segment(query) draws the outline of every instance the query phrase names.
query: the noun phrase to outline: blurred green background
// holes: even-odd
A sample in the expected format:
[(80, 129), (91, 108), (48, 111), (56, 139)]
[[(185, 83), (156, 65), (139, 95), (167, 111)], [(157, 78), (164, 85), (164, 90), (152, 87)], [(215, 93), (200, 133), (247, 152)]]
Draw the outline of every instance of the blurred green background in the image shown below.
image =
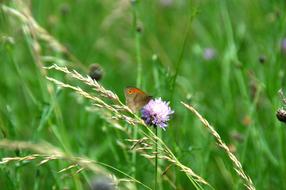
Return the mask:
[[(215, 128), (242, 163), (244, 170), (252, 179), (257, 189), (286, 189), (285, 181), (286, 173), (285, 126), (276, 119), (275, 113), (282, 103), (277, 91), (285, 86), (285, 72), (286, 48), (282, 49), (281, 45), (286, 33), (286, 4), (284, 0), (263, 1), (208, 0), (203, 1), (183, 0), (139, 0), (131, 2), (127, 0), (92, 0), (34, 0), (30, 1), (2, 1), (0, 15), (0, 117), (1, 139), (22, 140), (35, 143), (48, 142), (64, 151), (77, 156), (83, 156), (109, 164), (130, 175), (134, 175), (131, 170), (131, 151), (118, 145), (125, 142), (126, 135), (110, 126), (101, 113), (89, 111), (90, 102), (70, 91), (54, 88), (53, 97), (49, 92), (49, 83), (40, 70), (36, 60), (49, 57), (71, 61), (66, 65), (85, 75), (91, 63), (97, 63), (104, 69), (104, 75), (100, 83), (117, 94), (124, 101), (123, 89), (127, 86), (136, 86), (138, 54), (140, 50), (142, 64), (142, 83), (139, 87), (151, 95), (170, 101), (175, 114), (166, 131), (161, 132), (162, 138), (179, 160), (205, 179), (216, 189), (245, 189), (225, 153), (217, 147), (213, 138), (194, 115), (181, 105), (180, 100), (193, 104)], [(87, 189), (87, 183), (96, 175), (86, 171), (74, 176), (75, 170), (59, 173), (58, 171), (69, 165), (64, 161), (51, 161), (41, 166), (35, 161), (0, 164), (0, 189)], [(33, 37), (26, 32), (23, 21), (3, 10), (3, 6), (24, 12), (24, 4), (34, 19), (65, 47), (78, 61), (50, 47), (47, 42), (38, 39), (40, 50), (35, 55)], [(136, 179), (149, 186), (153, 186), (153, 167), (147, 159), (137, 156)], [(194, 189), (193, 185), (184, 174), (172, 167), (167, 173), (177, 189)], [(30, 155), (31, 151), (21, 150), (14, 151), (1, 149), (0, 158)], [(85, 85), (65, 77), (56, 72), (49, 71), (48, 75), (89, 90)], [(175, 189), (167, 182), (162, 180), (161, 189)], [(60, 61), (39, 61), (47, 66), (55, 63), (62, 65)], [(161, 161), (160, 166), (163, 171), (168, 165)], [(145, 189), (137, 184), (133, 189)], [(110, 170), (122, 178), (120, 173)]]

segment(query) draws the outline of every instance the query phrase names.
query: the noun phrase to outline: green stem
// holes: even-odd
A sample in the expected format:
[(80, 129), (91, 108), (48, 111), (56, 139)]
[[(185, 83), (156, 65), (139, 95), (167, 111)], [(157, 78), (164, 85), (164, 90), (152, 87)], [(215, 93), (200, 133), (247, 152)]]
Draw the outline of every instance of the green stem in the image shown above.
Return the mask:
[(170, 95), (171, 93), (170, 99), (171, 105), (173, 101), (173, 97), (175, 90), (177, 77), (180, 71), (180, 70), (182, 63), (182, 62), (188, 43), (189, 34), (191, 29), (191, 24), (193, 20), (197, 14), (198, 12), (197, 7), (195, 7), (192, 11), (191, 15), (190, 15), (188, 20), (186, 24), (186, 29), (183, 40), (182, 47), (180, 51), (178, 59), (175, 66), (175, 73), (173, 77), (172, 78), (170, 86)]
[[(154, 189), (157, 190), (157, 183), (158, 185), (157, 180), (157, 178), (158, 174), (157, 176), (158, 168), (158, 147), (157, 138), (155, 140), (155, 180)], [(156, 137), (159, 137), (157, 136), (158, 134), (158, 127), (155, 127), (155, 133)]]
[(136, 28), (138, 27), (137, 25), (136, 12), (135, 14), (136, 23), (135, 28), (135, 38), (136, 54), (137, 69), (137, 73), (136, 86), (139, 88), (143, 87), (142, 86), (142, 68), (141, 51), (141, 31), (138, 31), (140, 30)]
[[(136, 3), (138, 3), (136, 0), (133, 5), (133, 23), (135, 43), (135, 48), (137, 67), (137, 73), (136, 86), (137, 88), (141, 88), (142, 84), (142, 69), (141, 50), (141, 30), (138, 29), (138, 24)], [(132, 162), (133, 166), (132, 168), (134, 178), (136, 175), (136, 153), (135, 150), (132, 154)], [(133, 139), (137, 139), (138, 135), (138, 129), (136, 126), (133, 131)]]

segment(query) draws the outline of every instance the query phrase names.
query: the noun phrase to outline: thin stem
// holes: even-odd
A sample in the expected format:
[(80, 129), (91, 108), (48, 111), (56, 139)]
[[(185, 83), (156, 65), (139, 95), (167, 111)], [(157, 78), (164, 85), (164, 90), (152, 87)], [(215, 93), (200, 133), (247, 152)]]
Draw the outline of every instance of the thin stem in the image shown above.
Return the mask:
[(134, 29), (135, 27), (135, 39), (136, 55), (137, 69), (137, 73), (136, 86), (139, 88), (143, 87), (142, 86), (142, 67), (141, 50), (141, 28), (139, 28), (137, 18), (137, 13), (135, 10), (134, 14), (135, 24)]
[[(154, 189), (157, 190), (157, 183), (158, 185), (157, 180), (157, 178), (158, 174), (157, 176), (158, 168), (158, 147), (157, 138), (155, 140), (155, 180)], [(155, 127), (155, 132), (156, 138), (158, 134), (158, 127)]]
[(214, 136), (214, 137), (217, 142), (218, 146), (224, 150), (232, 162), (234, 166), (235, 171), (244, 182), (244, 184), (248, 190), (254, 190), (256, 189), (250, 177), (244, 171), (240, 162), (236, 157), (229, 149), (228, 147), (214, 128), (214, 127), (210, 125), (208, 121), (196, 110), (192, 106), (187, 104), (183, 102), (181, 102), (185, 107), (195, 114), (207, 129), (208, 129), (212, 136)]
[[(162, 158), (166, 159), (182, 170), (187, 176), (191, 181), (196, 189), (203, 189), (199, 183), (209, 185), (203, 178), (199, 176), (190, 168), (182, 164), (176, 157), (164, 142), (163, 142), (161, 138), (157, 137), (151, 127), (147, 126), (141, 118), (130, 110), (129, 108), (120, 101), (117, 95), (110, 91), (106, 89), (94, 81), (89, 81), (89, 78), (85, 78), (76, 72), (75, 71), (71, 72), (66, 68), (59, 67), (55, 65), (45, 69), (55, 69), (65, 73), (73, 78), (75, 78), (93, 87), (97, 91), (99, 92), (101, 96), (106, 97), (111, 97), (111, 99), (117, 102), (119, 107), (122, 107), (122, 109), (129, 113), (134, 117), (134, 121), (130, 123), (133, 127), (133, 129), (138, 129), (138, 133), (142, 134), (146, 137), (154, 144), (157, 139), (157, 144), (160, 143), (158, 149), (162, 151), (162, 155), (159, 156), (158, 155), (158, 160), (162, 156)], [(86, 92), (81, 89), (82, 88), (72, 86), (68, 84), (63, 83), (52, 78), (47, 77), (47, 79), (64, 88), (68, 88), (72, 89), (81, 95), (96, 102), (99, 106), (103, 106), (103, 108), (118, 115), (118, 118), (125, 119), (126, 115), (122, 114), (114, 107), (109, 105), (104, 101), (95, 96), (93, 96)], [(132, 175), (133, 179), (136, 174), (136, 165), (133, 165), (135, 171)], [(144, 127), (147, 131), (144, 130), (140, 127), (135, 127), (136, 123), (137, 124)]]
[(171, 84), (170, 95), (171, 93), (170, 102), (173, 102), (173, 100), (176, 84), (177, 77), (180, 71), (181, 66), (184, 55), (185, 52), (188, 44), (189, 34), (191, 29), (191, 25), (193, 20), (197, 14), (198, 12), (198, 11), (196, 6), (192, 11), (191, 15), (190, 15), (188, 20), (186, 24), (186, 29), (183, 40), (182, 47), (180, 51), (178, 59), (175, 66), (175, 73), (172, 79)]
[[(136, 1), (134, 2), (133, 3), (133, 24), (135, 39), (135, 44), (137, 68), (137, 72), (136, 87), (141, 88), (142, 84), (142, 70), (141, 51), (141, 30), (138, 29), (137, 9), (136, 5), (138, 2)], [(134, 178), (136, 175), (136, 155), (137, 155), (135, 151), (132, 154), (132, 161), (133, 165), (132, 170), (134, 174)], [(137, 139), (138, 135), (138, 129), (136, 126), (133, 131), (133, 138), (136, 139)]]

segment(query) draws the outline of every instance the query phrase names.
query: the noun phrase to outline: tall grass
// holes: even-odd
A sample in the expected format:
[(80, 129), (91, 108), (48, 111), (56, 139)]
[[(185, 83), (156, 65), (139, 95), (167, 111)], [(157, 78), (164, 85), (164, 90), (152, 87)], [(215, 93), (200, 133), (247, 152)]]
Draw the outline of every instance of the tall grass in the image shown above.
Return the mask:
[[(280, 46), (282, 40), (285, 36), (286, 20), (284, 1), (239, 2), (229, 1), (149, 1), (88, 1), (64, 2), (55, 0), (47, 1), (34, 1), (15, 0), (0, 2), (0, 63), (2, 75), (0, 82), (0, 179), (0, 187), (7, 189), (88, 189), (94, 178), (99, 179), (101, 175), (108, 176), (118, 189), (285, 189), (284, 180), (286, 176), (285, 163), (286, 153), (283, 147), (285, 143), (285, 127), (276, 119), (275, 114), (281, 103), (277, 91), (285, 85), (285, 56)], [(154, 130), (143, 122), (138, 114), (133, 113), (124, 103), (123, 89), (130, 85), (139, 87), (153, 96), (169, 100), (175, 113), (166, 131)], [(91, 63), (98, 63), (104, 70), (103, 81), (97, 82), (87, 76), (88, 68)], [(208, 48), (214, 48), (215, 56), (211, 59), (206, 59), (203, 52)], [(194, 113), (198, 120), (192, 117), (187, 110)], [(264, 57), (264, 63), (260, 61), (259, 57)], [(200, 128), (201, 122), (206, 128)], [(215, 143), (222, 149), (216, 148)], [(196, 111), (195, 106), (202, 114)]]

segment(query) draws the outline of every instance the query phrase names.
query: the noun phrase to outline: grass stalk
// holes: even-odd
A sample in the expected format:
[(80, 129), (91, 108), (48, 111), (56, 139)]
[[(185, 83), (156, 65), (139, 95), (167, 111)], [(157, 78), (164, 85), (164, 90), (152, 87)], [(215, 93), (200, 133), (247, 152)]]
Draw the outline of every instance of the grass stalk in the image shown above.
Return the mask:
[[(156, 139), (160, 146), (160, 156), (158, 156), (158, 159), (166, 160), (172, 163), (183, 171), (191, 181), (197, 189), (201, 189), (200, 184), (205, 184), (210, 186), (208, 182), (198, 175), (190, 168), (182, 164), (176, 157), (165, 143), (161, 139), (157, 137), (151, 128), (147, 126), (141, 118), (130, 110), (126, 105), (122, 103), (116, 94), (111, 91), (106, 89), (98, 83), (89, 77), (85, 78), (76, 71), (74, 69), (71, 73), (66, 67), (61, 67), (54, 65), (50, 67), (46, 67), (47, 70), (54, 69), (63, 72), (73, 78), (77, 79), (90, 86), (96, 91), (98, 92), (100, 97), (104, 97), (113, 100), (114, 103), (118, 103), (115, 105), (110, 105), (103, 100), (96, 96), (94, 96), (83, 90), (79, 87), (75, 87), (71, 85), (63, 83), (53, 78), (47, 77), (47, 79), (59, 86), (64, 88), (68, 88), (74, 90), (80, 95), (84, 97), (93, 101), (95, 103), (92, 105), (108, 110), (113, 115), (112, 118), (119, 120), (121, 119), (138, 129), (138, 132), (145, 137), (146, 137), (149, 142), (154, 146)], [(149, 153), (153, 155), (147, 155), (153, 159), (155, 158), (154, 153)], [(140, 127), (137, 126), (142, 126), (147, 130), (146, 132)], [(134, 117), (127, 116), (131, 114)], [(124, 109), (126, 113), (122, 112)], [(125, 114), (128, 113), (128, 115)]]
[[(38, 166), (41, 166), (53, 160), (60, 160), (72, 163), (73, 164), (57, 172), (60, 173), (65, 172), (72, 169), (74, 164), (81, 169), (76, 171), (84, 170), (88, 170), (96, 174), (100, 174), (108, 176), (113, 176), (116, 183), (122, 182), (127, 181), (125, 182), (130, 182), (137, 183), (141, 185), (146, 189), (151, 189), (151, 188), (134, 178), (130, 176), (126, 173), (108, 164), (89, 159), (84, 157), (80, 157), (69, 154), (51, 145), (46, 143), (36, 144), (25, 141), (20, 141), (0, 140), (0, 149), (5, 149), (9, 150), (22, 149), (31, 151), (37, 154), (33, 154), (23, 157), (5, 157), (0, 160), (0, 165), (8, 164), (12, 162), (19, 162), (30, 161), (40, 159)], [(106, 168), (111, 169), (125, 176), (129, 180), (123, 180), (119, 179), (113, 174), (109, 172)], [(82, 189), (78, 183), (78, 189)], [(74, 174), (78, 174), (77, 172)]]
[[(133, 16), (133, 27), (135, 42), (135, 53), (137, 65), (137, 74), (136, 83), (136, 87), (141, 88), (142, 84), (142, 69), (141, 50), (141, 32), (142, 31), (138, 30), (138, 14), (137, 7), (136, 7), (138, 2), (135, 1), (133, 4), (132, 8), (134, 9), (132, 10)], [(132, 170), (135, 178), (136, 175), (136, 155), (137, 155), (135, 151), (133, 151), (132, 154), (132, 160), (133, 168)], [(133, 131), (133, 139), (137, 139), (138, 137), (138, 129), (136, 126)]]
[[(155, 179), (154, 189), (157, 190), (157, 185), (158, 187), (157, 183), (158, 184), (157, 180), (158, 176), (158, 146), (157, 139), (156, 137), (155, 144), (155, 177), (154, 175)], [(158, 136), (158, 127), (155, 127), (155, 134), (157, 138)]]
[(245, 171), (244, 171), (240, 162), (236, 157), (229, 149), (227, 145), (223, 142), (220, 136), (217, 132), (201, 114), (190, 105), (187, 104), (183, 102), (181, 102), (186, 108), (195, 114), (207, 129), (208, 129), (212, 136), (214, 136), (214, 137), (217, 142), (218, 146), (222, 148), (225, 151), (232, 162), (234, 166), (235, 171), (244, 182), (244, 184), (248, 190), (254, 190), (256, 189), (250, 177), (246, 175)]
[(181, 50), (180, 50), (178, 59), (175, 66), (175, 73), (172, 79), (170, 86), (171, 95), (170, 100), (171, 104), (173, 101), (173, 97), (175, 92), (176, 82), (178, 75), (180, 71), (180, 69), (182, 65), (183, 59), (188, 43), (191, 26), (193, 20), (197, 14), (198, 13), (197, 8), (195, 8), (191, 11), (193, 11), (189, 17), (186, 24), (186, 28), (185, 30), (183, 39), (182, 44)]

